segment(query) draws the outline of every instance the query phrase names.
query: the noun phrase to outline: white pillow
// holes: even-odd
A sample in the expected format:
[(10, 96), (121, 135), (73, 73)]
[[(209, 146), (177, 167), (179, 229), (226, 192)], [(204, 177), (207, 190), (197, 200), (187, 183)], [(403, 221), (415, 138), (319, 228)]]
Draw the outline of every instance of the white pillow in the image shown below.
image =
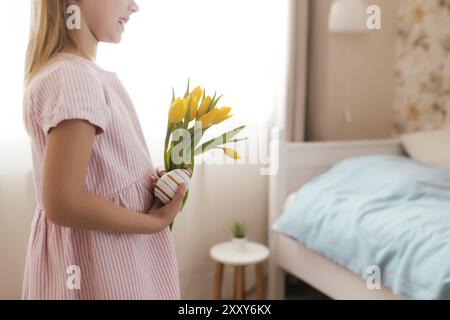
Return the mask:
[(414, 160), (433, 166), (450, 170), (450, 127), (440, 130), (426, 132), (422, 132), (402, 135), (401, 138), (403, 144), (409, 156)]

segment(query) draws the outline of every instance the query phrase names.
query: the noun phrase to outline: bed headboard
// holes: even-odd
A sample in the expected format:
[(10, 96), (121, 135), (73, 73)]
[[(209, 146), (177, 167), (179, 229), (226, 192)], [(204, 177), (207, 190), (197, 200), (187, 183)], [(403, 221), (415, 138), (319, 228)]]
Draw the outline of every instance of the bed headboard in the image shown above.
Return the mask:
[(269, 215), (268, 224), (270, 236), (271, 227), (276, 218), (282, 213), (285, 200), (289, 194), (294, 192), (314, 177), (324, 172), (336, 163), (349, 158), (370, 155), (404, 155), (404, 150), (400, 141), (395, 139), (381, 140), (344, 141), (326, 142), (286, 143), (282, 139), (277, 143), (272, 143), (271, 150), (271, 164), (278, 164), (277, 172), (269, 177)]

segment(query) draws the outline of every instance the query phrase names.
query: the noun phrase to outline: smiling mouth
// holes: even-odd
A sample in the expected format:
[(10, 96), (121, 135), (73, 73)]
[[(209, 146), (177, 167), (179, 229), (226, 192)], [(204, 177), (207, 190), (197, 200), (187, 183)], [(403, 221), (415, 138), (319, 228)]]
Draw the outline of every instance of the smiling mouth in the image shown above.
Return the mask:
[(129, 18), (127, 17), (122, 17), (118, 19), (119, 24), (120, 24), (124, 27), (127, 22), (128, 22)]

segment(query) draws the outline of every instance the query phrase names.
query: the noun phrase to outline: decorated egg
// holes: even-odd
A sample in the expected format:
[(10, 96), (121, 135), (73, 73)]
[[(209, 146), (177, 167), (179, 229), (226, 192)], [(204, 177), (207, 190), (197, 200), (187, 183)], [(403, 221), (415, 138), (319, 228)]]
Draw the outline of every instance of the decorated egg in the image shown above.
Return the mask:
[(178, 184), (185, 183), (186, 187), (189, 188), (190, 180), (190, 176), (188, 171), (183, 169), (176, 169), (169, 172), (161, 177), (156, 183), (154, 192), (156, 197), (161, 200), (162, 204), (166, 204), (172, 200), (176, 194), (178, 188)]

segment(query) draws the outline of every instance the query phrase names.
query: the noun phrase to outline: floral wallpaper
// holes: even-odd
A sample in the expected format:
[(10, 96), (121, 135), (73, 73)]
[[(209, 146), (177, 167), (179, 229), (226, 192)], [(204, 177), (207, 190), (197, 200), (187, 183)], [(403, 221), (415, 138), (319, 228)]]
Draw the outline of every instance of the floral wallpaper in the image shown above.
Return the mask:
[(436, 129), (450, 123), (450, 0), (401, 0), (400, 7), (398, 36), (397, 40), (396, 89), (396, 99), (394, 108), (395, 116), (395, 130), (399, 133)]

